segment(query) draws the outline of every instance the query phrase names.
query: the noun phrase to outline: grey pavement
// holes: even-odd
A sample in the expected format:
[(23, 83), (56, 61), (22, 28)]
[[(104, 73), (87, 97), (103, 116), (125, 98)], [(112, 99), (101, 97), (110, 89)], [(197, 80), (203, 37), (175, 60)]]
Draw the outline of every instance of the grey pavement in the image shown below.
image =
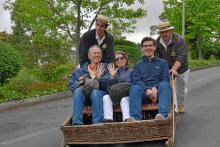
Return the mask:
[[(0, 104), (0, 112), (5, 111), (6, 111), (17, 108), (23, 106), (27, 106), (41, 103), (46, 102), (47, 102), (60, 99), (67, 98), (71, 97), (71, 93), (68, 91), (64, 92), (63, 92), (52, 94), (53, 95), (40, 96), (29, 98), (24, 99), (22, 100), (14, 101), (6, 103), (4, 103)], [(220, 65), (207, 65), (209, 66), (205, 66), (197, 68), (191, 69), (192, 72), (199, 70), (205, 69), (213, 67), (220, 66)]]

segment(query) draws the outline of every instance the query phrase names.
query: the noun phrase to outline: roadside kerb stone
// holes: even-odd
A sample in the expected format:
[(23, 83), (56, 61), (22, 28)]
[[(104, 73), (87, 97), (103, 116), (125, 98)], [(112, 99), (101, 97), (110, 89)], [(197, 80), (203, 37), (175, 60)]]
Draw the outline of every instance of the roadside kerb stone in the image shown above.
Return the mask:
[(60, 92), (55, 94), (43, 96), (38, 96), (34, 97), (21, 100), (9, 102), (0, 104), (0, 112), (5, 111), (6, 111), (17, 108), (23, 106), (27, 106), (41, 103), (46, 102), (52, 101), (60, 99), (67, 98), (71, 97), (71, 92), (67, 91), (65, 92)]

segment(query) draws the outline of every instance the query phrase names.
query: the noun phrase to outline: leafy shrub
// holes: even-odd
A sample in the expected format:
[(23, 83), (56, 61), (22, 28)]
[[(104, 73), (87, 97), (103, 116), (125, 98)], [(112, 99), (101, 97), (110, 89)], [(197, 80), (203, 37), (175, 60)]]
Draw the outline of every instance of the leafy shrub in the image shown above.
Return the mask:
[(22, 93), (26, 93), (27, 89), (28, 86), (32, 84), (36, 84), (40, 83), (40, 80), (38, 80), (36, 75), (32, 74), (37, 72), (34, 69), (33, 71), (31, 70), (25, 69), (27, 68), (22, 68), (19, 73), (17, 77), (12, 78), (8, 85), (10, 89), (18, 91)]
[(11, 88), (7, 85), (3, 85), (5, 86), (1, 86), (0, 89), (0, 103), (7, 102), (15, 100), (18, 100), (24, 97), (24, 96), (25, 95), (20, 92), (15, 90), (9, 89)]
[(220, 60), (215, 59), (209, 60), (195, 60), (189, 59), (189, 67), (191, 68), (195, 68), (204, 66), (216, 64), (220, 64)]
[(22, 68), (17, 76), (11, 79), (8, 83), (3, 86), (0, 87), (0, 103), (5, 102), (22, 99), (28, 97), (38, 96), (43, 95), (48, 95), (54, 93), (61, 92), (67, 90), (67, 83), (66, 79), (62, 80), (58, 80), (53, 82), (49, 82), (41, 81), (38, 77), (39, 72), (35, 69), (32, 69)]
[(17, 52), (11, 47), (7, 44), (1, 41), (0, 42), (0, 84), (3, 85), (7, 79), (9, 79), (17, 75), (20, 69), (20, 59)]
[(51, 82), (52, 82), (60, 80), (66, 79), (75, 66), (75, 65), (70, 64), (62, 65), (48, 64), (44, 64), (46, 65), (41, 66), (39, 70), (39, 77), (42, 81)]
[[(35, 96), (47, 95), (59, 92), (63, 92), (63, 91), (67, 90), (67, 80), (70, 73), (74, 68), (75, 66), (72, 64), (69, 64), (65, 65), (60, 65), (56, 67), (54, 65), (55, 70), (50, 74), (52, 78), (51, 79), (56, 81), (53, 81), (49, 82), (41, 80), (39, 75), (43, 73), (36, 68), (32, 69), (22, 68), (17, 76), (11, 79), (8, 83), (3, 86), (0, 87), (0, 103), (5, 102), (17, 100)], [(44, 75), (49, 75), (45, 71)]]
[(9, 85), (5, 85), (0, 87), (0, 103), (12, 101), (23, 99), (29, 97), (37, 96), (48, 95), (55, 93), (64, 91), (67, 89), (67, 85), (66, 81), (57, 81), (53, 83), (41, 82), (39, 82), (35, 84), (25, 85), (22, 88), (22, 90), (14, 89), (10, 86)]

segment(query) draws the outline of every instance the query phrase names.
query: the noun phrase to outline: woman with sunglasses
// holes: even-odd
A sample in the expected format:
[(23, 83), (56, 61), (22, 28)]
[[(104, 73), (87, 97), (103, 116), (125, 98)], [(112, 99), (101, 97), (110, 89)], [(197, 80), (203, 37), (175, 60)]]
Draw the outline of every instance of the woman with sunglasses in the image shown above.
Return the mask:
[[(132, 70), (128, 68), (128, 58), (124, 52), (120, 51), (116, 51), (115, 53), (114, 64), (109, 64), (108, 68), (110, 76), (109, 82), (108, 85), (110, 86), (118, 83), (127, 82), (131, 83), (131, 74)], [(109, 94), (107, 94), (103, 96), (103, 102), (104, 118), (104, 122), (113, 122), (113, 104), (117, 102), (113, 102)], [(126, 97), (122, 97), (120, 101), (121, 110), (122, 110), (123, 121), (127, 121), (126, 122), (130, 121), (134, 121), (134, 119), (130, 117), (129, 102), (129, 98), (127, 95)]]

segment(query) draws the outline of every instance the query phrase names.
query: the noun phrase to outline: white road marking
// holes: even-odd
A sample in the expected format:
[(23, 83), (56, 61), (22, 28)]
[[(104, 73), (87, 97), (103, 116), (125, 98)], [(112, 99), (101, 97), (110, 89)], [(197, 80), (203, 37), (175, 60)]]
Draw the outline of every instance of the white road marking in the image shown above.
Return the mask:
[(13, 144), (20, 141), (28, 139), (41, 135), (49, 133), (58, 129), (59, 128), (53, 128), (49, 129), (45, 129), (34, 132), (20, 137), (13, 139), (9, 140), (5, 142), (0, 143), (0, 145)]

